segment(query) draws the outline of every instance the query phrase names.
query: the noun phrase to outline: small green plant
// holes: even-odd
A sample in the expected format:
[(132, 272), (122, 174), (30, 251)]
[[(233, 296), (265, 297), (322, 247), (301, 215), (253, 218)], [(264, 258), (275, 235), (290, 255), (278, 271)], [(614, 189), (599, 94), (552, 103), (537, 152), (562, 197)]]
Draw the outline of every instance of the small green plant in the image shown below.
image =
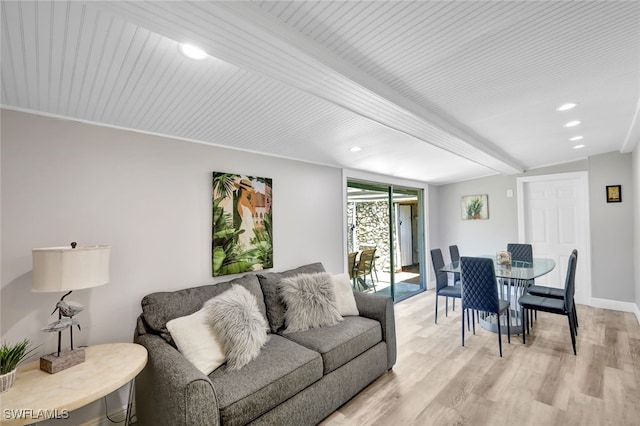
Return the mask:
[(21, 342), (9, 346), (5, 341), (0, 348), (0, 374), (6, 374), (14, 370), (20, 363), (22, 361), (33, 352), (37, 348), (31, 348), (30, 340), (26, 339)]

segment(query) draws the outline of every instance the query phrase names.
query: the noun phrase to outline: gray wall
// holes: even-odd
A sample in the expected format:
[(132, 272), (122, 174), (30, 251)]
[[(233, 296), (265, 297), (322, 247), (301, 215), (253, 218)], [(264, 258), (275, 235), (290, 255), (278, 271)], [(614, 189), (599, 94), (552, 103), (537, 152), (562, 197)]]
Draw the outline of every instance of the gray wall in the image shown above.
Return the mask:
[[(28, 338), (42, 345), (40, 354), (53, 352), (57, 335), (38, 331), (54, 319), (49, 315), (62, 293), (31, 293), (32, 248), (65, 245), (71, 241), (87, 244), (112, 244), (111, 283), (100, 287), (75, 292), (68, 298), (86, 307), (78, 316), (83, 331), (74, 333), (76, 345), (85, 345), (131, 340), (142, 297), (150, 292), (171, 290), (226, 280), (211, 278), (211, 172), (222, 171), (273, 178), (274, 271), (321, 260), (329, 272), (344, 272), (342, 171), (338, 169), (74, 122), (3, 110), (1, 118), (1, 168), (2, 242), (1, 335), (8, 341)], [(75, 413), (68, 424), (74, 424), (103, 415), (103, 404), (99, 402)], [(120, 394), (119, 401), (110, 401), (110, 407), (123, 406), (124, 398)]]
[(638, 144), (632, 154), (633, 172), (634, 213), (634, 259), (633, 263), (635, 267), (635, 291), (636, 313), (639, 323), (640, 321), (640, 214), (637, 212), (640, 212), (640, 144)]
[[(592, 278), (592, 297), (637, 304), (637, 292), (634, 288), (634, 264), (632, 260), (634, 223), (638, 218), (634, 211), (634, 193), (632, 159), (630, 154), (609, 153), (566, 164), (531, 170), (520, 176), (526, 176), (583, 171), (589, 171)], [(507, 242), (518, 242), (516, 184), (516, 176), (491, 176), (437, 187), (438, 198), (431, 203), (437, 206), (438, 226), (438, 237), (432, 247), (441, 247), (446, 254), (449, 244), (458, 244), (461, 254), (493, 253), (497, 247), (505, 247)], [(489, 220), (462, 221), (460, 217), (460, 196), (473, 194), (489, 194)], [(623, 202), (616, 205), (605, 203), (605, 185), (623, 184)], [(621, 259), (625, 264), (612, 273), (612, 265), (619, 265)], [(507, 189), (513, 189), (514, 198), (506, 198)]]
[[(634, 218), (634, 192), (631, 154), (611, 153), (589, 157), (589, 179), (591, 235), (592, 281), (592, 297), (596, 298), (630, 302), (635, 302), (633, 254)], [(606, 203), (606, 185), (622, 185), (622, 203)]]
[[(517, 205), (515, 178), (508, 176), (499, 175), (440, 186), (438, 200), (431, 205), (437, 207), (439, 243), (432, 248), (442, 248), (444, 257), (448, 260), (448, 245), (457, 244), (461, 255), (471, 255), (491, 253), (495, 252), (497, 247), (505, 247), (507, 242), (516, 241), (518, 232), (516, 211)], [(489, 218), (485, 220), (461, 220), (461, 196), (487, 194), (489, 206), (488, 210)], [(513, 190), (512, 198), (507, 198), (507, 190)]]

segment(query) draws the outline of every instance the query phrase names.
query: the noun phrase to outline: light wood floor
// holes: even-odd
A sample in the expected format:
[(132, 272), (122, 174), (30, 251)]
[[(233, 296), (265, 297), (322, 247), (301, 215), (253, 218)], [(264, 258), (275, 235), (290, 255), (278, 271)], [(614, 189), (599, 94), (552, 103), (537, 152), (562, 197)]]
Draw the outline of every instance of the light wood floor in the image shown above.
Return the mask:
[(510, 345), (503, 339), (503, 358), (499, 358), (497, 335), (476, 326), (476, 335), (466, 334), (465, 347), (461, 347), (461, 316), (458, 303), (454, 314), (450, 308), (448, 319), (444, 315), (444, 298), (441, 298), (438, 325), (434, 324), (434, 295), (432, 290), (396, 304), (396, 328), (398, 339), (398, 362), (392, 369), (322, 422), (323, 426), (348, 425), (629, 425), (640, 425), (640, 327), (633, 314), (578, 305), (579, 325), (577, 343), (577, 356), (573, 356), (567, 320), (564, 316), (540, 313), (525, 346), (520, 335), (513, 336)]

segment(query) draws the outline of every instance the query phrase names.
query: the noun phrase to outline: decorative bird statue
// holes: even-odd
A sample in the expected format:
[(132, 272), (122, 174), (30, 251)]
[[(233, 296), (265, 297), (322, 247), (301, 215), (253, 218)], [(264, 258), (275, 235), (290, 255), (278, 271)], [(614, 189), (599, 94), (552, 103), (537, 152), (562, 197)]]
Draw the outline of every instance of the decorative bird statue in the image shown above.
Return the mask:
[(47, 332), (58, 332), (58, 356), (60, 355), (61, 349), (61, 332), (69, 327), (70, 333), (70, 343), (71, 349), (73, 352), (73, 326), (77, 326), (79, 331), (82, 331), (78, 321), (72, 317), (74, 316), (83, 310), (83, 307), (71, 305), (64, 301), (64, 298), (72, 292), (70, 290), (58, 301), (55, 308), (50, 315), (52, 315), (58, 310), (58, 320), (48, 325), (40, 330)]
[(59, 310), (62, 316), (71, 318), (75, 315), (83, 310), (83, 307), (69, 305), (65, 301), (61, 300), (56, 304), (56, 307), (51, 315), (57, 311), (55, 310)]
[(64, 318), (56, 321), (52, 323), (41, 329), (42, 331), (49, 332), (60, 332), (66, 329), (75, 325), (81, 330), (79, 322), (75, 319), (71, 318)]

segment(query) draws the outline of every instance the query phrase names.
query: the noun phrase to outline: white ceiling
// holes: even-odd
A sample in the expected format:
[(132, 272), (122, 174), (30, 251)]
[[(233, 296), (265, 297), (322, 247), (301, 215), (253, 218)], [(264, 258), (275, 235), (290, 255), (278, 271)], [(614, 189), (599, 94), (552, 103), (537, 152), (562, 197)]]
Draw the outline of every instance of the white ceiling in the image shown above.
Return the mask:
[[(631, 152), (640, 139), (640, 1), (367, 1), (142, 2), (138, 1), (90, 2), (19, 2), (2, 0), (1, 100), (3, 107), (36, 112), (234, 148), (439, 184), (499, 173), (513, 174), (532, 168), (570, 161), (610, 151)], [(177, 49), (178, 42), (191, 42), (212, 55), (200, 63), (183, 57)], [(579, 106), (562, 114), (554, 109), (569, 100)], [(575, 150), (569, 136), (583, 135), (584, 149)], [(561, 125), (574, 118), (583, 122), (571, 130)], [(354, 144), (364, 148), (356, 154), (348, 151)]]

